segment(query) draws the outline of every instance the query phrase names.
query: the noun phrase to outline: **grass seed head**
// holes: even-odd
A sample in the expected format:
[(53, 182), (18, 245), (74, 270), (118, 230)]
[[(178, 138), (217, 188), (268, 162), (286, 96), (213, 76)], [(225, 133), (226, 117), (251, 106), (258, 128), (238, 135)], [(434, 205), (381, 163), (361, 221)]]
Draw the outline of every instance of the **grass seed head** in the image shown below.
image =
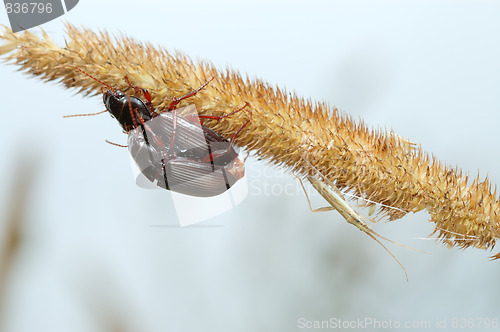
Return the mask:
[[(435, 232), (444, 243), (461, 247), (492, 248), (500, 234), (499, 202), (488, 179), (481, 181), (478, 177), (471, 182), (459, 169), (446, 166), (414, 144), (391, 132), (370, 129), (322, 102), (312, 102), (258, 80), (250, 80), (231, 70), (218, 69), (208, 62), (195, 63), (183, 54), (168, 52), (164, 49), (123, 36), (113, 37), (105, 32), (95, 32), (67, 24), (67, 38), (65, 47), (57, 46), (46, 33), (40, 38), (28, 32), (14, 34), (7, 27), (1, 36), (0, 55), (4, 54), (4, 60), (13, 62), (23, 70), (46, 81), (58, 80), (66, 86), (79, 89), (82, 94), (100, 94), (102, 85), (76, 70), (75, 66), (117, 89), (129, 94), (135, 94), (123, 78), (127, 76), (133, 84), (148, 89), (153, 97), (152, 102), (159, 112), (164, 110), (173, 98), (181, 96), (200, 86), (214, 76), (214, 80), (195, 96), (182, 104), (195, 103), (202, 115), (223, 115), (242, 107), (247, 101), (253, 111), (253, 119), (238, 136), (236, 143), (271, 163), (284, 167), (302, 176), (313, 175), (316, 169), (339, 187), (366, 199), (367, 206), (377, 201), (379, 214), (392, 220), (399, 219), (407, 213), (426, 209), (436, 226)], [(222, 121), (206, 120), (205, 125), (229, 138), (248, 120), (248, 114), (241, 112)]]

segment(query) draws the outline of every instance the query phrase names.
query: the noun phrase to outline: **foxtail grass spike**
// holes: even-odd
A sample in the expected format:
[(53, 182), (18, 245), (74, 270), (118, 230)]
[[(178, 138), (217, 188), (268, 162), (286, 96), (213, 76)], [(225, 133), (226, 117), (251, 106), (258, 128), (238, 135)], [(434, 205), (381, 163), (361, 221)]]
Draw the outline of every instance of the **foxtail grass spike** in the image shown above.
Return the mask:
[[(406, 213), (427, 210), (436, 227), (435, 232), (442, 242), (462, 248), (473, 247), (488, 249), (493, 248), (500, 233), (500, 207), (496, 192), (488, 180), (475, 179), (471, 181), (459, 168), (446, 165), (411, 142), (391, 132), (372, 129), (322, 102), (312, 102), (256, 79), (251, 80), (230, 69), (219, 69), (207, 62), (194, 62), (181, 53), (170, 53), (163, 48), (139, 42), (124, 36), (114, 37), (105, 32), (95, 32), (67, 24), (66, 46), (57, 46), (45, 32), (41, 38), (28, 32), (14, 34), (7, 27), (0, 36), (0, 53), (4, 60), (12, 62), (28, 73), (38, 76), (46, 81), (58, 80), (67, 87), (78, 88), (83, 94), (100, 94), (102, 85), (79, 71), (76, 67), (118, 90), (135, 94), (124, 78), (128, 78), (132, 84), (148, 89), (153, 97), (152, 104), (160, 111), (165, 110), (173, 98), (181, 96), (214, 78), (202, 91), (185, 103), (195, 103), (201, 115), (224, 115), (248, 103), (253, 112), (253, 119), (237, 137), (236, 144), (276, 165), (284, 167), (305, 178), (320, 173), (338, 188), (366, 199), (366, 205), (377, 207), (379, 216), (394, 220), (403, 217)], [(248, 120), (248, 114), (240, 113), (220, 121), (205, 120), (203, 124), (229, 138)], [(499, 253), (492, 258), (500, 258)]]

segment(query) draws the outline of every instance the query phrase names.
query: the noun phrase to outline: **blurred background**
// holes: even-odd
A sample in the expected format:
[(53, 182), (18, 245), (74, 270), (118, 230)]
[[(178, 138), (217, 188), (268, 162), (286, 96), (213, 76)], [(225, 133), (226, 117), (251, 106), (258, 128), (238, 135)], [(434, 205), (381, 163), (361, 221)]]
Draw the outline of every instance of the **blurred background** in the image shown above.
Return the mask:
[[(379, 321), (382, 326), (366, 325), (367, 330), (384, 330), (391, 321), (434, 330), (444, 322), (449, 330), (461, 318), (475, 331), (483, 330), (488, 319), (500, 318), (499, 286), (500, 262), (489, 262), (490, 251), (449, 249), (427, 237), (434, 230), (425, 211), (388, 223), (380, 221), (373, 230), (395, 241), (428, 252), (422, 253), (388, 245), (408, 271), (408, 284), (401, 268), (378, 244), (347, 223), (335, 212), (311, 213), (297, 180), (289, 173), (251, 157), (246, 161), (249, 196), (231, 211), (191, 227), (180, 228), (169, 192), (136, 187), (126, 150), (105, 143), (105, 139), (126, 145), (126, 139), (116, 121), (105, 114), (88, 118), (62, 119), (63, 115), (102, 111), (101, 97), (83, 98), (55, 83), (45, 84), (18, 71), (16, 66), (0, 64), (2, 118), (0, 184), (0, 331), (45, 331), (291, 331), (308, 329), (316, 321)], [(415, 142), (441, 160), (499, 184), (500, 118), (500, 3), (496, 1), (220, 1), (85, 1), (81, 2), (66, 15), (42, 26), (61, 46), (65, 42), (63, 21), (129, 36), (187, 54), (194, 59), (209, 60), (220, 68), (230, 67), (313, 100), (323, 100), (375, 128), (386, 128)], [(9, 24), (5, 11), (0, 9), (0, 24)], [(325, 206), (325, 202), (315, 195), (313, 207)]]

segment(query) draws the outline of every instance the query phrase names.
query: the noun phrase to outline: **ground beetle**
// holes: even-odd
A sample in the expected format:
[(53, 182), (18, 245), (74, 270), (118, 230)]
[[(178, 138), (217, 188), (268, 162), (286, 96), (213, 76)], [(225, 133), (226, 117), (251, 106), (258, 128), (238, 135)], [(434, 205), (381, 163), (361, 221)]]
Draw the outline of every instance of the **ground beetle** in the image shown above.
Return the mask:
[(223, 116), (202, 116), (195, 115), (186, 117), (178, 115), (177, 105), (183, 100), (195, 95), (209, 83), (213, 78), (205, 83), (200, 87), (179, 98), (174, 98), (165, 112), (157, 112), (153, 106), (151, 96), (147, 89), (137, 87), (124, 77), (128, 84), (136, 93), (141, 92), (146, 101), (114, 89), (110, 85), (103, 82), (90, 75), (79, 68), (75, 67), (80, 72), (102, 84), (109, 89), (103, 93), (103, 100), (106, 107), (106, 111), (119, 122), (123, 129), (128, 135), (128, 149), (143, 175), (150, 181), (155, 183), (162, 188), (184, 194), (201, 197), (209, 197), (218, 195), (226, 191), (240, 179), (244, 176), (244, 164), (239, 160), (238, 155), (233, 146), (234, 140), (242, 129), (250, 122), (252, 113), (250, 110), (250, 117), (232, 137), (229, 142), (216, 132), (200, 124), (198, 118), (205, 118), (218, 120), (232, 115), (248, 107), (248, 102), (243, 107)]

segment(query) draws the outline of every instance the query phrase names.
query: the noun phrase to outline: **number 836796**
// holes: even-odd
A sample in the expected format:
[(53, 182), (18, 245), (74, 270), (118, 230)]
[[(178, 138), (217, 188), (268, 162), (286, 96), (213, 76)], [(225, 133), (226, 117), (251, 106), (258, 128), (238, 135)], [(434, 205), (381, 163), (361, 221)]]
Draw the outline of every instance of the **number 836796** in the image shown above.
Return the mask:
[(35, 13), (52, 13), (52, 3), (22, 2), (5, 2), (5, 6), (7, 14), (13, 13), (17, 14), (24, 13), (22, 14)]

